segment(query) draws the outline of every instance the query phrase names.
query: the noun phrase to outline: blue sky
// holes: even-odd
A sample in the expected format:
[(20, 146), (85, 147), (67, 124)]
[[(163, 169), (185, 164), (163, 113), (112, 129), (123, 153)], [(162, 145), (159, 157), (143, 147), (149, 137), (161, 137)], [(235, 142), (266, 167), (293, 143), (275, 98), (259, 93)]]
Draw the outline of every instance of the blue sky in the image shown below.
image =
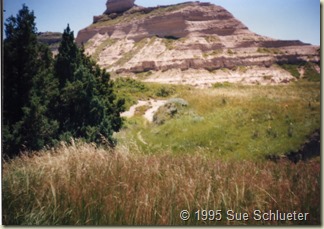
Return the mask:
[[(320, 0), (213, 0), (201, 1), (203, 2), (209, 2), (222, 6), (232, 13), (235, 17), (243, 22), (250, 30), (259, 34), (278, 39), (291, 40), (299, 40), (316, 45), (320, 44)], [(39, 32), (51, 31), (58, 32), (62, 32), (68, 23), (76, 35), (79, 30), (86, 27), (92, 23), (93, 16), (102, 14), (105, 10), (105, 6), (106, 0), (12, 0), (4, 0), (5, 18), (11, 15), (16, 15), (24, 2), (35, 14), (37, 27)], [(151, 6), (173, 4), (184, 2), (188, 0), (136, 0), (135, 3), (142, 6)]]

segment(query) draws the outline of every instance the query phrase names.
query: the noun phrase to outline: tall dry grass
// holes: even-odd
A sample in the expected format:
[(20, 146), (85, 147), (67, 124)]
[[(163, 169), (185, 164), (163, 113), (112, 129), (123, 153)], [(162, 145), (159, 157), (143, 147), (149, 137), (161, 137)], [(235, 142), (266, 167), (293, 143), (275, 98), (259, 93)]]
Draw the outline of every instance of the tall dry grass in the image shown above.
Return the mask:
[[(212, 160), (207, 157), (196, 155), (188, 157), (168, 154), (150, 155), (144, 155), (137, 151), (136, 146), (130, 148), (120, 148), (114, 151), (97, 148), (90, 144), (77, 143), (69, 146), (63, 144), (59, 148), (40, 152), (32, 155), (24, 155), (9, 162), (3, 162), (3, 224), (8, 225), (172, 225), (237, 224), (320, 224), (320, 161), (316, 160), (294, 164), (284, 161), (276, 164), (271, 162), (228, 161), (224, 162)], [(237, 212), (247, 212), (251, 214), (255, 210), (279, 210), (283, 212), (309, 212), (310, 216), (307, 221), (295, 222), (257, 221), (227, 221), (224, 216), (222, 221), (198, 221), (193, 217), (187, 221), (182, 221), (179, 216), (180, 211), (186, 209), (193, 215), (196, 210), (201, 209), (222, 210), (222, 214), (231, 209)]]

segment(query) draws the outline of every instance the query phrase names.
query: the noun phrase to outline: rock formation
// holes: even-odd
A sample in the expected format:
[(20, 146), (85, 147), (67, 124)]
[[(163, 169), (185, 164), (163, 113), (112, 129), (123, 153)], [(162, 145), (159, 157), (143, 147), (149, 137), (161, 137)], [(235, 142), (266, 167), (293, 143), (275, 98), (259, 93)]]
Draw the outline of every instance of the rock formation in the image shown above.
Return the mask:
[(104, 13), (107, 14), (116, 13), (120, 13), (124, 12), (128, 10), (134, 6), (134, 1), (136, 0), (108, 0), (106, 4), (107, 9), (106, 10)]
[(40, 32), (37, 37), (38, 41), (47, 45), (48, 45), (54, 56), (58, 53), (58, 49), (62, 39), (62, 33), (56, 32)]
[[(76, 39), (79, 44), (84, 43), (88, 54), (93, 56), (98, 62), (101, 67), (121, 76), (130, 76), (139, 77), (144, 80), (168, 83), (182, 83), (197, 84), (197, 79), (208, 84), (223, 81), (254, 83), (261, 83), (265, 80), (270, 83), (288, 82), (294, 78), (289, 73), (278, 67), (278, 64), (296, 64), (307, 62), (320, 63), (319, 46), (314, 46), (298, 41), (286, 41), (269, 38), (253, 33), (230, 13), (222, 7), (208, 3), (192, 2), (187, 2), (181, 4), (146, 8), (134, 6), (126, 12), (115, 14), (123, 7), (115, 8), (111, 14), (106, 14), (96, 17), (92, 25), (80, 31)], [(117, 1), (111, 0), (107, 2), (107, 8), (113, 9), (113, 3)], [(130, 8), (132, 1), (118, 1), (119, 2), (128, 2)]]

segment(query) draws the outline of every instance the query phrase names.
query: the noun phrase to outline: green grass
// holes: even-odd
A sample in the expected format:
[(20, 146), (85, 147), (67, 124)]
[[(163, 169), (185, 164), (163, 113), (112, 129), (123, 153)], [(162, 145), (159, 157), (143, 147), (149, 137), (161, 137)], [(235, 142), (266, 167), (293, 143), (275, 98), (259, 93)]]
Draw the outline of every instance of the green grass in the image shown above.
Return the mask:
[[(320, 224), (320, 210), (321, 172), (320, 157), (295, 164), (287, 160), (282, 160), (276, 163), (264, 159), (267, 154), (282, 154), (299, 148), (309, 134), (320, 127), (320, 83), (306, 80), (301, 80), (287, 85), (267, 86), (253, 86), (224, 83), (208, 89), (199, 89), (188, 86), (165, 85), (144, 83), (129, 79), (116, 79), (114, 86), (118, 96), (128, 98), (127, 102), (128, 106), (140, 99), (154, 98), (159, 99), (169, 99), (185, 105), (162, 123), (150, 123), (141, 116), (149, 107), (138, 107), (136, 116), (126, 120), (123, 129), (114, 136), (119, 140), (115, 149), (102, 148), (72, 140), (70, 145), (63, 143), (59, 147), (23, 155), (10, 161), (4, 161), (2, 169), (3, 215), (3, 224), (8, 225), (172, 225), (177, 226), (202, 225), (277, 225)], [(226, 221), (226, 210), (232, 210), (239, 213), (247, 213), (251, 216), (254, 210), (310, 213), (306, 221)], [(222, 211), (222, 221), (199, 221), (194, 216), (195, 212), (202, 209)], [(182, 210), (188, 210), (192, 217), (187, 221), (182, 221), (179, 216)]]
[(199, 151), (209, 156), (222, 159), (242, 159), (263, 160), (265, 155), (274, 154), (282, 155), (287, 152), (295, 150), (303, 143), (309, 134), (316, 129), (320, 128), (320, 84), (301, 81), (294, 84), (277, 86), (253, 86), (233, 85), (217, 86), (212, 89), (187, 89), (177, 90), (171, 97), (182, 98), (190, 103), (182, 115), (165, 121), (163, 125), (150, 124), (138, 118), (135, 126), (130, 125), (124, 131), (128, 132), (126, 136), (136, 138), (136, 134), (141, 131), (142, 136), (148, 144), (144, 145), (138, 142), (143, 152), (150, 153), (158, 151), (169, 151), (175, 154), (192, 154)]
[(290, 74), (298, 79), (300, 78), (300, 74), (298, 70), (299, 66), (299, 65), (288, 64), (285, 64), (281, 65), (281, 67), (290, 73)]
[(310, 63), (306, 63), (304, 66), (306, 79), (309, 81), (316, 82), (320, 82), (321, 80), (320, 72), (319, 74), (315, 69), (315, 64)]
[(321, 78), (320, 73), (317, 72), (315, 68), (316, 64), (312, 63), (302, 63), (298, 64), (284, 64), (279, 66), (281, 67), (290, 73), (290, 74), (298, 79), (302, 76), (301, 75), (299, 71), (299, 69), (303, 69), (304, 71), (304, 75), (303, 79), (305, 79), (308, 81), (316, 82), (320, 82)]
[(129, 78), (117, 78), (114, 82), (114, 89), (116, 93), (118, 98), (123, 98), (126, 102), (126, 109), (129, 109), (129, 107), (137, 103), (138, 100), (146, 100), (151, 98), (158, 99), (163, 99), (168, 98), (174, 95), (180, 91), (187, 90), (191, 88), (190, 86), (178, 86), (166, 84), (167, 85), (150, 83), (145, 83)]

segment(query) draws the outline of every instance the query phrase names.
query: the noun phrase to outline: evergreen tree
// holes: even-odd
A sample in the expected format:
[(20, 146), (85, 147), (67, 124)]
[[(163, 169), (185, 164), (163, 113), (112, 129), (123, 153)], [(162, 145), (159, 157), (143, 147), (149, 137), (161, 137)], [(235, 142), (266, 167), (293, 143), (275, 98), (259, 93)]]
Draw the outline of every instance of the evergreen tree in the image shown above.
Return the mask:
[(58, 50), (59, 52), (56, 58), (55, 67), (55, 73), (58, 78), (59, 78), (60, 86), (60, 90), (64, 87), (66, 82), (69, 81), (71, 82), (75, 80), (73, 77), (75, 72), (77, 68), (81, 63), (81, 54), (79, 49), (74, 41), (74, 33), (72, 32), (68, 24), (68, 26), (64, 31), (62, 36), (62, 40)]
[(28, 7), (24, 5), (15, 17), (11, 16), (7, 21), (5, 25), (6, 39), (4, 40), (3, 111), (2, 141), (4, 154), (8, 156), (14, 156), (22, 150), (37, 150), (58, 140), (70, 140), (71, 137), (84, 139), (89, 142), (105, 143), (114, 144), (112, 136), (114, 131), (121, 129), (122, 121), (119, 113), (123, 111), (124, 101), (120, 100), (116, 101), (116, 97), (113, 91), (113, 86), (109, 74), (102, 70), (88, 57), (79, 49), (74, 41), (74, 35), (68, 26), (64, 31), (59, 49), (59, 53), (53, 62), (52, 54), (47, 46), (40, 44), (37, 40), (37, 32), (34, 13), (29, 11)]
[(29, 11), (28, 7), (24, 5), (15, 17), (11, 16), (5, 25), (6, 38), (4, 41), (4, 63), (3, 86), (3, 152), (8, 156), (12, 156), (16, 154), (21, 150), (37, 150), (41, 148), (50, 141), (56, 133), (58, 126), (57, 122), (50, 118), (50, 107), (54, 100), (54, 95), (58, 93), (57, 84), (52, 73), (52, 66), (53, 62), (51, 53), (47, 47), (38, 43), (37, 38), (34, 12)]
[(79, 49), (74, 41), (73, 31), (67, 26), (62, 36), (62, 40), (55, 63), (55, 73), (60, 83), (60, 91), (56, 108), (56, 116), (60, 123), (59, 133), (62, 140), (69, 140), (70, 137), (78, 138), (82, 138), (90, 142), (102, 143), (106, 141), (110, 144), (114, 143), (112, 136), (114, 131), (118, 131), (123, 123), (119, 113), (123, 111), (124, 101), (116, 101), (116, 97), (113, 92), (113, 86), (109, 74), (102, 70), (88, 57), (84, 55), (83, 50)]

